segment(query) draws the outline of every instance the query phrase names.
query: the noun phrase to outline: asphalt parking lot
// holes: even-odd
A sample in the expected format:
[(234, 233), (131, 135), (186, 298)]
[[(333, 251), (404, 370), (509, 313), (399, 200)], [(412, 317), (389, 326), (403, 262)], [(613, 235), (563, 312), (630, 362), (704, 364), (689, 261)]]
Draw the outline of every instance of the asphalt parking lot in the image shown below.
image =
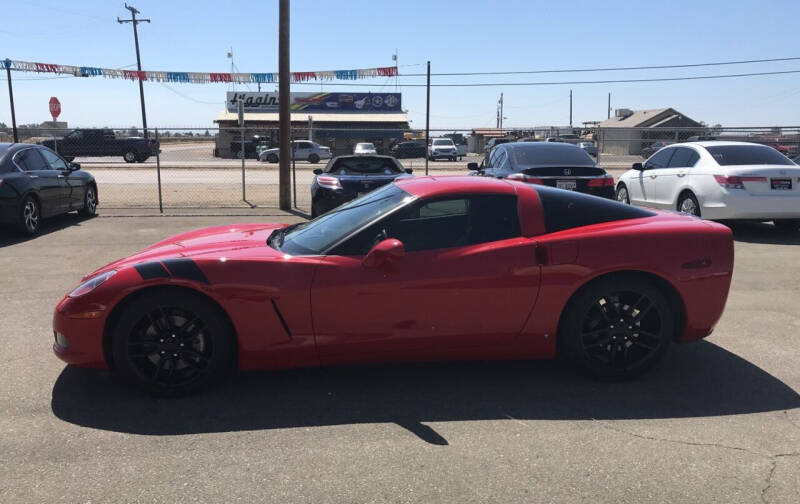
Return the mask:
[(617, 502), (800, 502), (800, 261), (800, 234), (781, 234), (768, 225), (737, 225), (733, 285), (723, 319), (706, 342), (676, 347), (658, 370), (632, 383), (600, 383), (578, 377), (554, 362), (485, 363), (372, 366), (240, 374), (210, 393), (176, 400), (151, 399), (118, 387), (106, 373), (67, 367), (50, 353), (52, 308), (83, 274), (165, 237), (191, 228), (237, 221), (296, 221), (298, 217), (277, 213), (271, 216), (134, 217), (104, 216), (84, 221), (70, 214), (44, 223), (41, 236), (25, 241), (0, 233), (0, 309), (3, 329), (0, 382), (0, 502)]

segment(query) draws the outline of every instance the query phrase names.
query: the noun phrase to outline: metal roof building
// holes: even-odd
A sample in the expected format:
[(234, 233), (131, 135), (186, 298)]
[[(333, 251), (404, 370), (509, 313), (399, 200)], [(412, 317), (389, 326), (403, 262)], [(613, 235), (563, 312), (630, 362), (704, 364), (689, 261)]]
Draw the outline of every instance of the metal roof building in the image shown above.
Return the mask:
[(679, 141), (694, 135), (703, 134), (704, 126), (672, 108), (659, 108), (642, 110), (619, 109), (615, 110), (615, 116), (599, 123), (597, 133), (600, 149), (602, 153), (620, 155), (639, 154), (642, 148), (657, 140)]

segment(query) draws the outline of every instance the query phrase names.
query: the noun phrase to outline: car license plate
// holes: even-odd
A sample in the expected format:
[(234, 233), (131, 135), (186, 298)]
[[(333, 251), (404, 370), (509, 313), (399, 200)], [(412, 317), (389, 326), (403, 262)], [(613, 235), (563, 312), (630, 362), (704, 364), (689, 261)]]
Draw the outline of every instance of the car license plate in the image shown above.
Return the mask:
[(771, 188), (774, 190), (792, 190), (792, 178), (771, 178)]
[(556, 183), (556, 187), (560, 189), (571, 190), (576, 190), (577, 185), (576, 181), (570, 180), (557, 180)]

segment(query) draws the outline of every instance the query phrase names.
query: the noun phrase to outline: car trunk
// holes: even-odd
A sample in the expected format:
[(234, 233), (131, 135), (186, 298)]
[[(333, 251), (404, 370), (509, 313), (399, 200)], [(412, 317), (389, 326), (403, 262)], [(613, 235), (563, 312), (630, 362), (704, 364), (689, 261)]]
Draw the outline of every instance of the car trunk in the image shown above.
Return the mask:
[(756, 196), (760, 195), (779, 196), (793, 196), (800, 197), (800, 167), (793, 167), (789, 165), (770, 165), (762, 166), (744, 165), (742, 166), (727, 166), (721, 169), (716, 177), (718, 182), (725, 181), (721, 176), (729, 177), (726, 182), (732, 184), (737, 183), (736, 177), (740, 177), (741, 182), (748, 194)]
[(593, 194), (607, 193), (613, 186), (613, 178), (607, 175), (603, 168), (587, 166), (565, 167), (541, 167), (524, 169), (520, 174), (514, 174), (508, 178), (530, 183)]
[(349, 193), (354, 192), (360, 194), (369, 192), (379, 187), (392, 182), (403, 173), (396, 173), (389, 175), (380, 174), (376, 175), (364, 173), (358, 174), (351, 173), (344, 175), (336, 175), (345, 192)]

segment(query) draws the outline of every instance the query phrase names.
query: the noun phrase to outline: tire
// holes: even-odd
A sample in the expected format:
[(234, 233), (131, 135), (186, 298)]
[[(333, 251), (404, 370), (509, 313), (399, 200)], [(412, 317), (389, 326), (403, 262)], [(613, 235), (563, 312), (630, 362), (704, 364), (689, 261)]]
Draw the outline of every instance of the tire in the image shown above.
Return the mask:
[(311, 163), (314, 164), (318, 163), (320, 160), (320, 159), (319, 155), (313, 153), (309, 155), (307, 160)]
[(139, 163), (143, 163), (149, 159), (149, 156), (145, 155), (139, 155), (138, 157), (137, 155), (136, 162)]
[(312, 204), (311, 213), (311, 215), (312, 219), (317, 217), (321, 214), (320, 213), (316, 206)]
[(125, 162), (130, 163), (134, 163), (137, 159), (137, 154), (133, 151), (127, 151), (123, 153), (123, 158)]
[(558, 337), (559, 348), (571, 362), (581, 371), (596, 378), (607, 379), (630, 379), (651, 369), (663, 359), (675, 336), (675, 313), (664, 295), (654, 284), (634, 275), (616, 275), (589, 284), (577, 292), (569, 302), (562, 316)]
[(114, 373), (128, 383), (152, 395), (174, 397), (188, 394), (219, 383), (233, 366), (235, 351), (234, 336), (219, 307), (204, 296), (186, 291), (163, 290), (133, 300), (124, 310), (112, 333), (112, 353), (114, 361)]
[(778, 229), (782, 231), (787, 233), (794, 232), (800, 230), (800, 219), (782, 219), (773, 221), (774, 226)]
[(278, 163), (279, 160), (277, 155), (275, 154), (269, 154), (268, 156), (267, 154), (266, 161), (269, 163)]
[(83, 208), (79, 209), (78, 213), (81, 217), (88, 218), (94, 217), (96, 214), (96, 210), (98, 201), (97, 188), (92, 184), (87, 188), (84, 199), (84, 204)]
[(630, 204), (630, 200), (629, 195), (627, 188), (624, 184), (619, 184), (616, 191), (616, 201), (626, 204)]
[(701, 213), (700, 206), (696, 198), (692, 193), (688, 191), (680, 195), (677, 205), (677, 210), (681, 212), (696, 216), (697, 217), (701, 217)]
[(39, 201), (33, 196), (29, 195), (24, 198), (20, 208), (18, 228), (21, 233), (26, 236), (32, 236), (38, 233), (41, 222), (41, 207)]

